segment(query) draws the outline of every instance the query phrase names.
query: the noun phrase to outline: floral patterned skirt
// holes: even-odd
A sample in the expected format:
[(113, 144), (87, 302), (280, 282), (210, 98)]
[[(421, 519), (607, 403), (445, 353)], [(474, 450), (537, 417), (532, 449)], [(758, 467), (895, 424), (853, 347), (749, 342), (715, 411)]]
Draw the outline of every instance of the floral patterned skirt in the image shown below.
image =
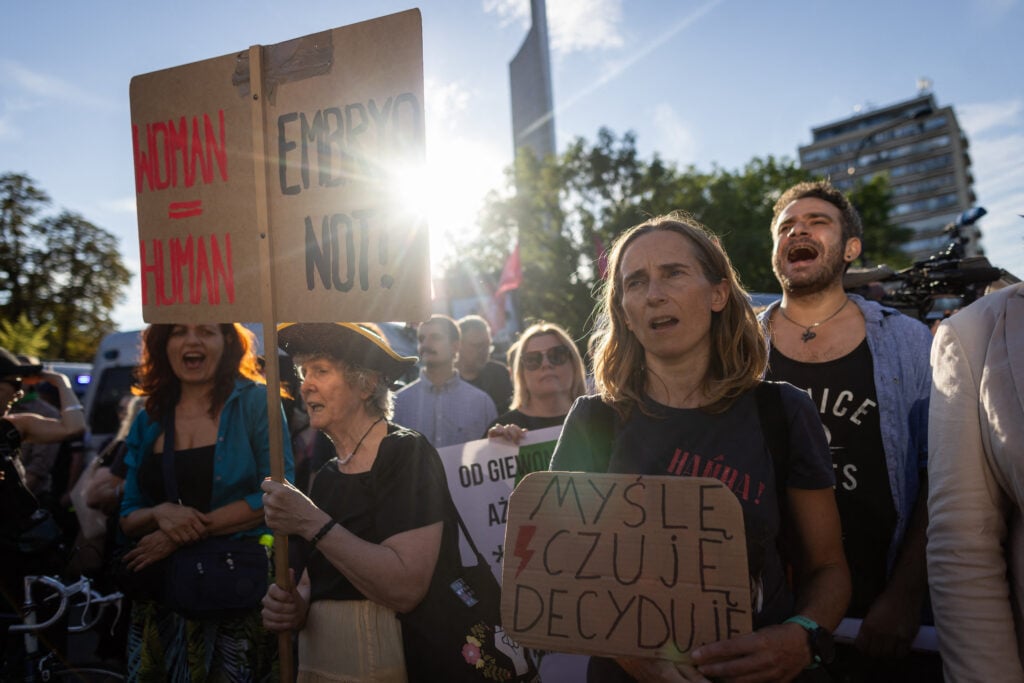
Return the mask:
[(264, 630), (259, 607), (240, 616), (221, 620), (190, 620), (155, 602), (140, 601), (133, 604), (128, 639), (128, 680), (141, 682), (202, 683), (259, 683), (279, 680), (278, 635)]

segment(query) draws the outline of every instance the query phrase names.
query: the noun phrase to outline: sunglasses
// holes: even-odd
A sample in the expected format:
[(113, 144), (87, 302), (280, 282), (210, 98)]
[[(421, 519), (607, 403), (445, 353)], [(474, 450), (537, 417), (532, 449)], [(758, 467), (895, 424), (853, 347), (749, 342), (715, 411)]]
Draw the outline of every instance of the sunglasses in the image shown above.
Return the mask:
[(522, 359), (523, 365), (527, 370), (532, 371), (539, 369), (542, 365), (545, 357), (552, 366), (559, 366), (563, 365), (569, 361), (571, 357), (571, 352), (565, 345), (559, 345), (551, 348), (544, 352), (538, 351), (528, 352), (523, 354)]

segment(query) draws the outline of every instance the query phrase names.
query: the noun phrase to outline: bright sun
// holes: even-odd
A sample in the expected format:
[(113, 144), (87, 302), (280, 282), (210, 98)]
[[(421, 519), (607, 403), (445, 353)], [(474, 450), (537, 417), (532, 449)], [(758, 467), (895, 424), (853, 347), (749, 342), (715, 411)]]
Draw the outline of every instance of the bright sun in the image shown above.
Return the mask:
[(502, 188), (502, 162), (495, 150), (471, 141), (452, 138), (437, 138), (428, 134), (427, 165), (402, 170), (396, 173), (403, 208), (427, 219), (430, 232), (431, 268), (435, 277), (440, 274), (442, 261), (458, 246), (474, 236), (479, 229), (477, 219), (487, 192)]

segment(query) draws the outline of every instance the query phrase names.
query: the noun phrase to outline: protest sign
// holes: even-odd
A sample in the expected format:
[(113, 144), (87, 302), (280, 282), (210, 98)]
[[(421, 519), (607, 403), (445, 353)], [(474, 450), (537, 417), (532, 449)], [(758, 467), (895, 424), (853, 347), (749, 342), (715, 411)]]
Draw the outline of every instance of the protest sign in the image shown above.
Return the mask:
[[(547, 470), (561, 427), (553, 427), (529, 432), (518, 447), (502, 439), (485, 439), (439, 449), (453, 500), (475, 544), (488, 560), (495, 575), (500, 582), (508, 504), (509, 497), (519, 479), (531, 472)], [(472, 555), (464, 544), (462, 551), (464, 560), (472, 563)]]
[[(429, 256), (427, 228), (412, 207), (404, 208), (402, 182), (424, 163), (422, 32), (419, 10), (411, 11), (132, 78), (130, 89), (144, 319), (148, 322), (218, 322), (262, 320), (261, 298), (272, 298), (275, 320), (308, 322), (418, 320), (429, 315)], [(261, 273), (260, 258), (271, 252), (270, 276)], [(268, 278), (274, 283), (271, 295), (264, 287)]]
[(501, 615), (505, 628), (520, 644), (545, 650), (607, 656), (643, 656), (685, 661), (685, 654), (700, 644), (725, 639), (750, 631), (752, 610), (742, 510), (734, 494), (721, 481), (706, 478), (548, 472), (527, 475), (511, 495), (506, 532)]

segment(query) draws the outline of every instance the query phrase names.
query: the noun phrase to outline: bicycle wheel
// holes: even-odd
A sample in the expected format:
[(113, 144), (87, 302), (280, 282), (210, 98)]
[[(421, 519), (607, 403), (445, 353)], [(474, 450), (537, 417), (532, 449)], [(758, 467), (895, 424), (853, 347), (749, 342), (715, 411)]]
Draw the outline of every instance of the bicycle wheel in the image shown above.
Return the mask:
[(94, 664), (75, 665), (71, 664), (51, 673), (51, 679), (65, 683), (119, 683), (125, 681), (125, 675), (121, 672), (115, 670), (103, 668)]

